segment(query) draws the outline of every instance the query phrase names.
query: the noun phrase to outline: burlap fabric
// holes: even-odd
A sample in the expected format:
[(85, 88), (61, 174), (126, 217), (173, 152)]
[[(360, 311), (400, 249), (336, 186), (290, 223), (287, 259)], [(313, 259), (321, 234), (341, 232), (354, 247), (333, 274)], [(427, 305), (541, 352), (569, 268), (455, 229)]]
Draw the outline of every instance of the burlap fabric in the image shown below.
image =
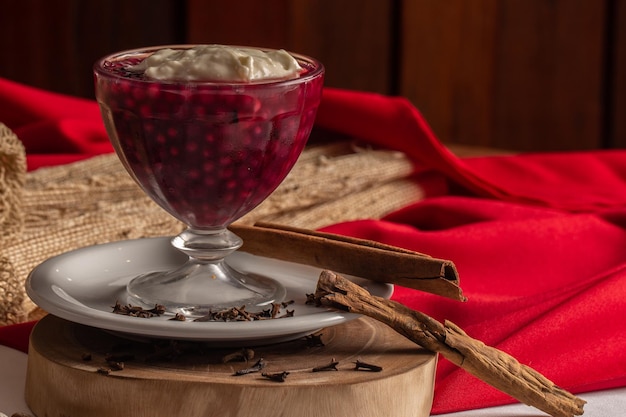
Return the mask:
[[(24, 283), (30, 271), (45, 259), (79, 247), (119, 240), (155, 236), (174, 235), (185, 227), (161, 209), (143, 194), (122, 167), (115, 154), (103, 155), (72, 164), (26, 172), (24, 150), (18, 138), (5, 126), (0, 124), (0, 219), (3, 233), (0, 242), (0, 326), (37, 318), (43, 313), (30, 301), (25, 292)], [(409, 177), (414, 168), (402, 153), (358, 148), (347, 140), (308, 147), (286, 180), (266, 201), (239, 221), (251, 224), (261, 220), (314, 229), (337, 222), (362, 218), (378, 218), (421, 197), (423, 190)]]

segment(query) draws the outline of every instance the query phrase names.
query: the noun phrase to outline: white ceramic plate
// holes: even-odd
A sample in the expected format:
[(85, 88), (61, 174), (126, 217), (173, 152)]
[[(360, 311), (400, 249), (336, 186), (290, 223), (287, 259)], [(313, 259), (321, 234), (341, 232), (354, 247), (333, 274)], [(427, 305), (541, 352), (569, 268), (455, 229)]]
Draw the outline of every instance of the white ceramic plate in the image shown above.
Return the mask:
[[(44, 310), (59, 317), (82, 324), (137, 336), (194, 340), (225, 344), (265, 344), (290, 340), (310, 334), (322, 328), (339, 324), (358, 317), (354, 314), (344, 313), (305, 304), (307, 294), (313, 293), (321, 270), (316, 268), (237, 252), (228, 257), (228, 264), (244, 272), (254, 272), (272, 277), (282, 283), (287, 289), (287, 299), (296, 301), (287, 308), (295, 310), (294, 317), (250, 322), (214, 322), (172, 321), (169, 314), (147, 319), (114, 314), (112, 308), (116, 301), (126, 302), (126, 285), (129, 280), (142, 273), (169, 269), (182, 264), (187, 258), (171, 246), (169, 238), (149, 238), (116, 242), (86, 247), (59, 255), (45, 261), (32, 271), (26, 282), (27, 293), (33, 301)], [(393, 286), (353, 277), (348, 277), (377, 296), (390, 297), (393, 290)]]

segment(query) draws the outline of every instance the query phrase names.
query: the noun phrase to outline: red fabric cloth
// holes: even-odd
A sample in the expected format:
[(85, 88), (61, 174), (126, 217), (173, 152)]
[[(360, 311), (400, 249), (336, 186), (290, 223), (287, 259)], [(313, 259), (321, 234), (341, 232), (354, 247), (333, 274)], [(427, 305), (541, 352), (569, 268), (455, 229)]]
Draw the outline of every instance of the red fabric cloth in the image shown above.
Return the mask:
[(29, 336), (36, 322), (28, 322), (8, 326), (0, 327), (0, 344), (24, 352), (28, 351)]
[(10, 128), (24, 144), (27, 154), (27, 167), (31, 170), (45, 166), (50, 166), (73, 162), (103, 153), (112, 152), (113, 148), (106, 134), (98, 106), (94, 101), (52, 93), (0, 78), (0, 121)]
[[(318, 126), (350, 135), (370, 143), (404, 151), (415, 163), (416, 169), (449, 184), (445, 195), (432, 196), (378, 220), (364, 220), (328, 226), (326, 231), (376, 240), (455, 261), (468, 302), (462, 303), (398, 287), (392, 298), (441, 319), (449, 319), (464, 328), (470, 335), (509, 353), (566, 388), (578, 392), (626, 385), (626, 249), (626, 152), (618, 151), (543, 153), (512, 156), (458, 159), (439, 143), (418, 111), (406, 99), (327, 88), (317, 117)], [(111, 150), (95, 103), (40, 91), (0, 79), (0, 120), (13, 129), (26, 144), (30, 169), (82, 158)], [(438, 366), (433, 412), (440, 413), (507, 403), (512, 399), (441, 360)], [(0, 342), (25, 349), (29, 324), (0, 329)]]

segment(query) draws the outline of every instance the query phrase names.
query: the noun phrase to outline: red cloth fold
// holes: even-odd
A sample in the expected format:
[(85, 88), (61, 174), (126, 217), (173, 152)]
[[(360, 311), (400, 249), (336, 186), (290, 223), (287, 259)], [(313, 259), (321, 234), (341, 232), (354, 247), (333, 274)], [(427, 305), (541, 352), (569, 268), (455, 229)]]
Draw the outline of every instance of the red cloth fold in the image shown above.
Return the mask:
[[(429, 178), (439, 177), (450, 184), (448, 196), (432, 196), (378, 220), (363, 220), (327, 226), (326, 231), (376, 240), (455, 261), (468, 302), (462, 303), (404, 288), (397, 287), (393, 299), (442, 319), (449, 319), (464, 328), (470, 335), (505, 351), (549, 377), (559, 385), (577, 392), (626, 385), (626, 229), (626, 151), (540, 153), (511, 156), (459, 159), (449, 152), (435, 137), (420, 113), (406, 99), (327, 88), (317, 118), (318, 126), (382, 146), (404, 151)], [(29, 168), (60, 162), (55, 150), (64, 153), (61, 158), (81, 158), (110, 150), (95, 102), (51, 94), (0, 79), (0, 121), (13, 128), (29, 149)], [(438, 364), (433, 412), (440, 413), (512, 402), (509, 398), (443, 360)], [(0, 344), (26, 337), (12, 326), (0, 330)]]
[(317, 125), (379, 145), (403, 151), (421, 166), (441, 173), (456, 184), (462, 186), (473, 195), (523, 203), (544, 205), (574, 211), (586, 211), (609, 207), (626, 206), (626, 151), (621, 150), (586, 152), (539, 153), (510, 156), (459, 159), (439, 142), (418, 110), (405, 98), (333, 89), (326, 89), (317, 117)]
[(107, 136), (98, 106), (94, 101), (49, 92), (0, 78), (0, 121), (10, 128), (24, 144), (27, 154), (27, 167), (31, 170), (45, 166), (50, 166), (73, 162), (103, 153), (112, 152), (113, 148)]
[(28, 348), (30, 334), (36, 322), (28, 322), (2, 327), (0, 327), (0, 344), (23, 352), (27, 352)]

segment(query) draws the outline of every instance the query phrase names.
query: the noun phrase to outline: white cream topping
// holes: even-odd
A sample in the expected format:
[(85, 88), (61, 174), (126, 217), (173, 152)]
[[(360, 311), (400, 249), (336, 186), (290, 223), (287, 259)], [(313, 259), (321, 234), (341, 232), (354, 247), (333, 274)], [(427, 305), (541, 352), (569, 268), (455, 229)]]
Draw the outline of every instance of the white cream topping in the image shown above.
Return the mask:
[(169, 48), (158, 50), (138, 64), (129, 68), (131, 71), (142, 72), (149, 78), (159, 80), (185, 81), (250, 82), (262, 80), (275, 80), (295, 78), (302, 69), (295, 58), (283, 50), (264, 51), (251, 48), (241, 48), (219, 45), (200, 45), (187, 49), (174, 50)]

